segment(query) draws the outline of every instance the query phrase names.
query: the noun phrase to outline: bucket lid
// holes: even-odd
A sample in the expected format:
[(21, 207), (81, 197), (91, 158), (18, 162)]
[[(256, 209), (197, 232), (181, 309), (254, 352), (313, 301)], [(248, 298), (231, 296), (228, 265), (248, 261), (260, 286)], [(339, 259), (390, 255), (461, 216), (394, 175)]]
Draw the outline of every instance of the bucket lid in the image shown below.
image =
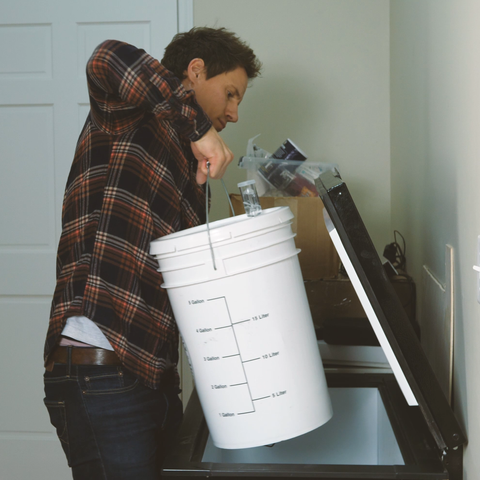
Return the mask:
[[(250, 234), (291, 222), (294, 216), (289, 207), (284, 206), (262, 210), (260, 214), (254, 217), (250, 217), (245, 214), (239, 215), (213, 222), (209, 224), (210, 236), (212, 244), (238, 238)], [(209, 245), (209, 238), (206, 224), (205, 224), (170, 234), (152, 241), (150, 245), (150, 253), (153, 255), (164, 255)]]
[(454, 448), (466, 443), (466, 438), (431, 367), (418, 338), (389, 279), (352, 198), (345, 183), (336, 172), (324, 172), (315, 182), (324, 207), (326, 225), (344, 266), (388, 360), (401, 389), (409, 405), (418, 405), (438, 446), (442, 451), (447, 448)]

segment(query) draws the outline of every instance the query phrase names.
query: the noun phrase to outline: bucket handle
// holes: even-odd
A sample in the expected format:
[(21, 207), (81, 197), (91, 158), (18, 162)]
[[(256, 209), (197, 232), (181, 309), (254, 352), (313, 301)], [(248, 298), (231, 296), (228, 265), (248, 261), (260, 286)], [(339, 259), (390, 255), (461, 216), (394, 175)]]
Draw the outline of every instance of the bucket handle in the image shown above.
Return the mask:
[[(214, 270), (217, 270), (215, 260), (212, 242), (211, 240), (209, 224), (209, 207), (208, 203), (209, 197), (209, 190), (210, 168), (210, 162), (206, 162), (207, 170), (206, 193), (206, 225), (209, 243), (212, 259)], [(225, 191), (230, 207), (233, 216), (236, 216), (229, 196), (228, 191), (224, 182), (221, 178), (221, 182)]]

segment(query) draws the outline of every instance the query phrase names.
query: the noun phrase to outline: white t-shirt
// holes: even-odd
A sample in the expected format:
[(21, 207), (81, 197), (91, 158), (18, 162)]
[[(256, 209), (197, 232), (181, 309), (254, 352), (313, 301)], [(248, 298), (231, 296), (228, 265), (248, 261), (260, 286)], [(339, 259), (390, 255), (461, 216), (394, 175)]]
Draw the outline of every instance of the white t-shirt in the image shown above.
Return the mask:
[[(85, 316), (75, 316), (67, 319), (67, 322), (62, 332), (62, 336), (81, 342), (85, 344), (113, 351), (113, 349), (106, 337), (96, 324)], [(68, 344), (68, 339), (63, 339), (60, 345), (64, 345)]]

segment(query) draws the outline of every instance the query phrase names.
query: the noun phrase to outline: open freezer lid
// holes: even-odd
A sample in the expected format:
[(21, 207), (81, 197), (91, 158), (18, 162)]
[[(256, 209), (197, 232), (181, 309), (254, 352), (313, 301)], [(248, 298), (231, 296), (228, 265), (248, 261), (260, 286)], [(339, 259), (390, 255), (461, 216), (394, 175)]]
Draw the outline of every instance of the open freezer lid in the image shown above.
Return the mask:
[(389, 280), (379, 257), (345, 183), (337, 173), (325, 172), (316, 181), (316, 187), (324, 204), (326, 225), (336, 249), (388, 360), (399, 385), (407, 401), (410, 406), (419, 406), (439, 449), (454, 448), (466, 443), (466, 438), (439, 384), (410, 322)]

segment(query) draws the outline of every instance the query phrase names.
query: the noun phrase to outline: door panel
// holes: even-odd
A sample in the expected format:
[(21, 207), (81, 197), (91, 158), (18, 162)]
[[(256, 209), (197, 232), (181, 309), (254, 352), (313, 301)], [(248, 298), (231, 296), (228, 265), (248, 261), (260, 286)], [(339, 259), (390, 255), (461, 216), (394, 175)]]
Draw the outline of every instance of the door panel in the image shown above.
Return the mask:
[(61, 208), (64, 190), (78, 135), (89, 109), (85, 75), (85, 65), (94, 48), (104, 39), (117, 38), (143, 48), (157, 58), (162, 59), (164, 49), (179, 28), (191, 28), (192, 0), (138, 0), (134, 2), (115, 0), (70, 2), (63, 0), (17, 0), (3, 3), (0, 24), (0, 42), (4, 46), (0, 51), (0, 149), (2, 170), (0, 176), (0, 367), (3, 391), (0, 397), (0, 478), (7, 480), (33, 478), (37, 480), (68, 479), (71, 475), (43, 403), (43, 345), (47, 328), (51, 298), (54, 289), (56, 249), (61, 230)]

